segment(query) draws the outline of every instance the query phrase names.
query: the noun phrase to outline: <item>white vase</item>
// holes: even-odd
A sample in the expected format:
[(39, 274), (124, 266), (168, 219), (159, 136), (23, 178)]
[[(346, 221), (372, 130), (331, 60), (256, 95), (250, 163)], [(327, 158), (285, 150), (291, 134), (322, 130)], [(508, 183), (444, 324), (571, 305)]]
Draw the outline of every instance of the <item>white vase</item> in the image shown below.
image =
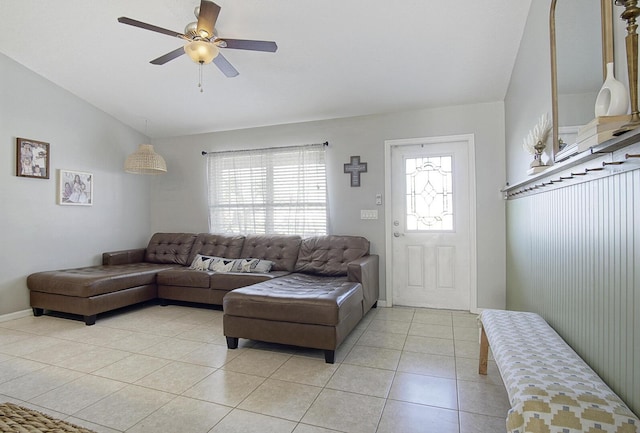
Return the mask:
[(614, 64), (610, 62), (606, 66), (606, 78), (601, 89), (598, 94), (595, 105), (595, 117), (608, 116), (614, 116), (627, 114), (629, 104), (627, 91), (623, 83), (618, 80), (614, 77)]

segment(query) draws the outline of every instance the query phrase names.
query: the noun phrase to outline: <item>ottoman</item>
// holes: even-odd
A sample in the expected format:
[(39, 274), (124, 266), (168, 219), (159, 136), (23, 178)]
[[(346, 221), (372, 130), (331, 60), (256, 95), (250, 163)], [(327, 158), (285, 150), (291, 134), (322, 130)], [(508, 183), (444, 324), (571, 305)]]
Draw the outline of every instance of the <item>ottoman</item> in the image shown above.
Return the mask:
[(340, 344), (363, 317), (363, 291), (361, 283), (350, 281), (345, 277), (329, 277), (297, 273), (231, 291), (223, 298), (223, 325), (228, 347), (232, 349), (237, 348), (239, 337), (262, 341), (299, 346), (324, 350), (326, 363), (333, 363), (335, 359), (335, 351)]

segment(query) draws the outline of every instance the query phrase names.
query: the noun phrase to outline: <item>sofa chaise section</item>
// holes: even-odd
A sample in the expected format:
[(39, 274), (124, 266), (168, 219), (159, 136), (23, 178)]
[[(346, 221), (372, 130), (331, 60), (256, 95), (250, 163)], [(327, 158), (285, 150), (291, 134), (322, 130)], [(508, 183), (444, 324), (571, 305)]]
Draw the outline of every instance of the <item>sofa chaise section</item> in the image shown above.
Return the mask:
[(369, 243), (365, 238), (354, 236), (323, 236), (303, 239), (293, 274), (232, 291), (225, 296), (223, 302), (223, 325), (228, 347), (232, 349), (237, 348), (239, 338), (293, 345), (324, 350), (326, 363), (334, 363), (335, 351), (368, 311), (376, 305), (379, 290), (378, 277), (378, 255), (369, 255)]
[(43, 314), (45, 310), (49, 310), (81, 315), (88, 326), (95, 323), (97, 314), (137, 303), (154, 299), (158, 296), (155, 281), (157, 272), (168, 268), (168, 266), (148, 263), (139, 263), (126, 265), (100, 266), (54, 271), (39, 272), (28, 277), (28, 286), (30, 290), (30, 302), (35, 317)]
[(187, 264), (196, 235), (184, 233), (156, 233), (152, 237), (147, 248), (111, 252), (103, 254), (103, 265), (97, 266), (34, 273), (27, 277), (27, 283), (30, 293), (30, 303), (35, 316), (42, 315), (45, 310), (81, 315), (87, 325), (94, 325), (97, 314), (157, 298), (157, 290), (156, 277), (159, 272)]

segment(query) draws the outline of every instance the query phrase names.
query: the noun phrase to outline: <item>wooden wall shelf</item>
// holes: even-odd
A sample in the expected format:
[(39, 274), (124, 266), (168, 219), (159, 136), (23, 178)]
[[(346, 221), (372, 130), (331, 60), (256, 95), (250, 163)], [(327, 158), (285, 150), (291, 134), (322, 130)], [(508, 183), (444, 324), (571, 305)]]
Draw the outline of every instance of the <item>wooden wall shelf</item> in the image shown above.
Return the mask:
[(502, 189), (505, 199), (511, 199), (544, 192), (561, 187), (594, 179), (594, 177), (604, 177), (618, 172), (627, 171), (640, 168), (640, 158), (626, 155), (636, 155), (640, 153), (640, 128), (614, 138), (551, 166), (544, 171), (513, 184), (509, 184)]

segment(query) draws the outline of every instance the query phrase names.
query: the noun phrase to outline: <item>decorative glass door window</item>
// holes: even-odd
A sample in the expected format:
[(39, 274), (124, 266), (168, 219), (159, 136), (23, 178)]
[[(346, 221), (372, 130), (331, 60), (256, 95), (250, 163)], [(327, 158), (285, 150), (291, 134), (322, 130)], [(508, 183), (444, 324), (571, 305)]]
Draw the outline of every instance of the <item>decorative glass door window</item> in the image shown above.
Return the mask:
[(453, 231), (453, 189), (452, 156), (429, 156), (431, 157), (407, 158), (405, 162), (406, 190), (406, 231)]

